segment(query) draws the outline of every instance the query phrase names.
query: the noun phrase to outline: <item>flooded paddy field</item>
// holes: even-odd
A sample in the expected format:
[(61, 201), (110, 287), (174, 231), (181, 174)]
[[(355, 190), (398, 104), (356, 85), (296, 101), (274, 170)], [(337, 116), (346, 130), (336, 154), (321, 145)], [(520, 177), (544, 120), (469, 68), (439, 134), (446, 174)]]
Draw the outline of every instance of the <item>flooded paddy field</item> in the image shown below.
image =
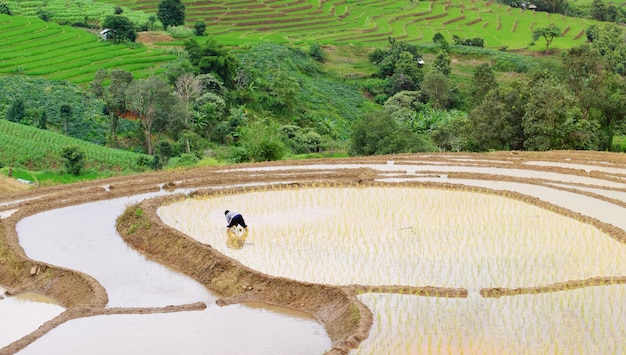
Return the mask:
[[(54, 318), (56, 324), (2, 338), (0, 353), (39, 353), (41, 349), (59, 348), (59, 353), (109, 352), (207, 353), (220, 348), (225, 354), (257, 348), (258, 353), (290, 354), (451, 353), (553, 352), (623, 353), (626, 268), (625, 224), (626, 160), (621, 154), (579, 152), (404, 155), (349, 159), (262, 163), (154, 174), (62, 188), (56, 187), (0, 197), (0, 225), (15, 260), (12, 268), (0, 262), (11, 277), (0, 278), (0, 283), (10, 291), (0, 302), (0, 313), (12, 315), (11, 295), (28, 291), (51, 296), (58, 304), (52, 313), (31, 321), (35, 328)], [(225, 229), (224, 209), (242, 211), (250, 228), (245, 237), (234, 242)], [(74, 277), (82, 292), (74, 295), (52, 287)], [(266, 350), (256, 346), (271, 344)]]

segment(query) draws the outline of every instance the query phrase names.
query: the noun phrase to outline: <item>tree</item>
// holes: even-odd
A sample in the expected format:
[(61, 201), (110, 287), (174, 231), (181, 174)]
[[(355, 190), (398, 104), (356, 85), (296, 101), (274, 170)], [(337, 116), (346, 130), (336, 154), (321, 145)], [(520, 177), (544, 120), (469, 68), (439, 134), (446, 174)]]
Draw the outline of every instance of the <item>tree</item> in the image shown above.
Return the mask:
[(434, 69), (440, 72), (446, 76), (450, 74), (451, 70), (450, 66), (451, 60), (450, 56), (448, 54), (445, 50), (440, 50), (436, 57), (434, 62), (433, 65), (433, 69)]
[(243, 161), (269, 161), (280, 160), (284, 155), (286, 150), (285, 146), (280, 138), (280, 132), (279, 128), (265, 120), (254, 122), (250, 127), (241, 127), (241, 136), (237, 144), (242, 148), (241, 152), (242, 154), (238, 160)]
[(37, 126), (40, 129), (47, 129), (47, 113), (44, 109), (40, 114)]
[(498, 88), (498, 83), (492, 70), (490, 65), (488, 63), (484, 63), (477, 66), (474, 72), (469, 90), (469, 100), (472, 105), (475, 106), (479, 104), (487, 94), (490, 90)]
[(525, 102), (524, 97), (525, 86), (519, 82), (514, 82), (504, 87), (489, 91), (480, 103), (469, 112), (468, 117), (472, 124), (471, 133), (471, 137), (476, 149), (480, 151), (484, 151), (492, 149), (497, 150), (505, 150), (512, 149), (516, 150), (523, 149), (523, 137), (522, 118), (525, 112), (524, 109)]
[(604, 63), (603, 59), (596, 50), (588, 46), (581, 46), (569, 50), (562, 56), (563, 62), (563, 80), (576, 97), (584, 119), (590, 119), (593, 111), (599, 108), (605, 99), (602, 94), (606, 92), (602, 89), (606, 86), (604, 82), (605, 76)]
[(438, 32), (436, 33), (435, 33), (432, 39), (434, 44), (439, 44), (443, 41), (446, 41), (445, 37), (439, 32)]
[(422, 81), (424, 75), (415, 58), (410, 52), (401, 52), (394, 66), (395, 66), (393, 74), (388, 79), (392, 89), (388, 94), (392, 95), (398, 92), (406, 90), (411, 91), (418, 90)]
[(308, 53), (310, 57), (319, 62), (324, 62), (325, 60), (325, 56), (322, 48), (319, 44), (315, 43), (314, 43), (310, 45)]
[(606, 65), (606, 69), (622, 75), (626, 75), (626, 43), (624, 42), (622, 26), (615, 24), (606, 24), (603, 26), (594, 26), (589, 28), (593, 40), (590, 47), (594, 48), (599, 53)]
[(14, 122), (22, 122), (26, 115), (25, 101), (21, 98), (16, 98), (11, 104), (8, 109), (6, 113), (6, 120)]
[(185, 21), (185, 7), (180, 0), (161, 0), (158, 6), (157, 17), (161, 22), (165, 28), (172, 26), (179, 26), (184, 25)]
[[(190, 128), (190, 103), (201, 94), (201, 87), (200, 80), (192, 74), (187, 73), (180, 76), (176, 84), (175, 91), (182, 103), (184, 108), (183, 112), (184, 123), (185, 129)], [(189, 140), (185, 138), (186, 153), (190, 153), (190, 147)]]
[(445, 109), (451, 107), (455, 99), (455, 94), (450, 80), (442, 73), (436, 70), (425, 73), (422, 85), (422, 90), (430, 99), (430, 101), (435, 109)]
[(546, 27), (538, 28), (533, 31), (532, 37), (532, 41), (535, 42), (541, 37), (543, 37), (545, 41), (546, 45), (546, 50), (549, 50), (549, 47), (555, 38), (560, 37), (562, 32), (560, 28), (553, 24), (551, 24)]
[(239, 61), (236, 56), (232, 53), (214, 38), (209, 38), (203, 45), (199, 45), (193, 38), (185, 42), (185, 49), (189, 55), (189, 60), (193, 66), (197, 67), (201, 74), (213, 73), (217, 75), (228, 88), (234, 87)]
[(112, 38), (114, 41), (119, 43), (128, 41), (133, 43), (136, 39), (136, 32), (135, 28), (133, 24), (127, 17), (119, 15), (108, 15), (102, 23), (102, 27), (105, 28), (110, 29), (112, 34), (110, 34), (108, 38)]
[(566, 86), (549, 75), (541, 74), (541, 77), (535, 79), (529, 85), (529, 92), (525, 108), (525, 112), (522, 122), (525, 140), (524, 145), (525, 149), (542, 151), (554, 149), (572, 149), (578, 147), (572, 147), (569, 140), (570, 136), (576, 128), (576, 123), (580, 118), (581, 114), (576, 105), (576, 100)]
[(71, 119), (72, 111), (72, 107), (68, 104), (62, 104), (59, 109), (59, 113), (62, 121), (63, 122), (64, 134), (67, 135), (68, 133), (69, 124)]
[(4, 3), (0, 3), (0, 14), (12, 15), (12, 13), (8, 5)]
[(600, 108), (602, 113), (600, 120), (600, 128), (601, 132), (599, 149), (604, 150), (608, 150), (612, 149), (612, 143), (616, 128), (622, 125), (626, 122), (626, 80), (623, 76), (616, 74), (612, 74), (604, 79), (602, 90), (605, 94), (599, 94), (604, 98), (601, 102), (602, 104)]
[(197, 36), (204, 36), (206, 31), (206, 26), (207, 28), (206, 22), (203, 20), (196, 20), (194, 24), (194, 34)]
[[(402, 41), (398, 41), (390, 36), (388, 39), (390, 45), (387, 50), (377, 49), (367, 56), (370, 61), (378, 66), (377, 77), (384, 79), (393, 76), (397, 68), (397, 64), (402, 60), (406, 65), (406, 55), (402, 53), (408, 53), (412, 58), (412, 62), (416, 65), (420, 56), (416, 45)], [(392, 95), (396, 92), (389, 94)]]
[(64, 161), (64, 164), (68, 173), (76, 176), (80, 175), (80, 171), (84, 166), (84, 161), (85, 155), (83, 151), (77, 146), (67, 146), (63, 148), (61, 155)]
[(180, 128), (180, 121), (182, 117), (182, 111), (179, 98), (175, 95), (165, 79), (156, 76), (152, 76), (147, 79), (135, 81), (126, 90), (129, 109), (136, 113), (139, 117), (142, 128), (146, 138), (146, 145), (148, 154), (154, 155), (153, 134), (156, 132), (158, 137), (164, 130), (170, 130), (174, 135)]
[[(117, 141), (117, 130), (119, 122), (119, 118), (127, 111), (127, 105), (126, 90), (133, 80), (132, 73), (124, 70), (114, 70), (110, 73), (104, 69), (99, 69), (96, 73), (94, 80), (90, 85), (90, 89), (96, 96), (104, 101), (105, 105), (105, 111), (109, 114), (111, 141)], [(110, 83), (105, 89), (103, 82), (110, 77)]]

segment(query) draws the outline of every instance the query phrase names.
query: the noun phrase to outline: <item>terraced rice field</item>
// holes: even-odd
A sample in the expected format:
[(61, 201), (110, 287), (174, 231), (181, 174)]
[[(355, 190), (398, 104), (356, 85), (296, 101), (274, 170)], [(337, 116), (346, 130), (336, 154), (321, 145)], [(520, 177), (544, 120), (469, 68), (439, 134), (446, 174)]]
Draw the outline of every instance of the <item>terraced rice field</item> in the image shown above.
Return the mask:
[(99, 37), (82, 29), (77, 29), (67, 26), (61, 26), (52, 22), (46, 22), (34, 17), (0, 15), (0, 74), (21, 73), (36, 76), (41, 76), (54, 80), (66, 80), (76, 84), (84, 84), (92, 81), (98, 69), (121, 69), (131, 71), (136, 78), (146, 77), (155, 72), (159, 72), (159, 66), (173, 60), (174, 56), (143, 47), (131, 48), (101, 41)]
[[(468, 1), (454, 0), (438, 2), (431, 1), (351, 0), (266, 0), (244, 0), (235, 2), (227, 1), (195, 1), (186, 3), (186, 22), (190, 27), (196, 20), (204, 20), (207, 24), (207, 32), (226, 44), (233, 45), (262, 40), (282, 42), (312, 42), (338, 44), (343, 43), (361, 43), (376, 46), (387, 44), (387, 38), (391, 37), (415, 43), (432, 43), (433, 34), (440, 32), (451, 42), (453, 34), (463, 38), (484, 37), (486, 47), (497, 48), (505, 46), (511, 49), (527, 48), (531, 42), (532, 30), (554, 23), (563, 30), (562, 37), (554, 42), (554, 48), (567, 48), (584, 43), (584, 31), (593, 21), (508, 7), (491, 1), (474, 0)], [(149, 13), (156, 13), (158, 1), (141, 1), (119, 0), (111, 2)]]
[[(332, 342), (328, 354), (412, 353), (623, 353), (626, 349), (624, 328), (626, 285), (626, 223), (623, 217), (626, 206), (626, 160), (623, 154), (591, 152), (552, 152), (540, 153), (505, 152), (484, 154), (422, 154), (331, 160), (278, 162), (197, 169), (191, 171), (140, 175), (71, 186), (41, 189), (0, 197), (0, 219), (5, 241), (21, 242), (14, 225), (34, 213), (77, 205), (85, 214), (93, 204), (112, 211), (106, 204), (121, 196), (133, 196), (142, 203), (130, 206), (118, 220), (117, 230), (127, 243), (157, 262), (185, 274), (219, 295), (217, 304), (228, 305), (248, 301), (267, 302), (310, 313), (325, 329)], [(225, 231), (224, 208), (243, 212), (250, 229), (244, 241), (233, 248)], [(38, 348), (38, 343), (51, 343), (59, 335), (49, 326), (33, 337), (23, 337), (1, 350)], [(72, 319), (113, 311), (98, 301), (78, 315), (70, 297), (61, 301), (66, 307), (64, 324), (72, 325)], [(25, 254), (24, 274), (34, 265), (46, 270), (46, 278), (57, 281), (55, 262), (42, 262), (33, 248), (33, 260)], [(26, 290), (47, 279), (27, 276), (26, 288), (17, 279), (0, 281), (9, 291)], [(105, 292), (119, 287), (93, 272), (96, 281), (102, 280)], [(116, 311), (139, 312), (121, 305)], [(29, 239), (27, 250), (37, 246)], [(38, 292), (53, 293), (48, 286)], [(162, 341), (155, 336), (149, 346)]]

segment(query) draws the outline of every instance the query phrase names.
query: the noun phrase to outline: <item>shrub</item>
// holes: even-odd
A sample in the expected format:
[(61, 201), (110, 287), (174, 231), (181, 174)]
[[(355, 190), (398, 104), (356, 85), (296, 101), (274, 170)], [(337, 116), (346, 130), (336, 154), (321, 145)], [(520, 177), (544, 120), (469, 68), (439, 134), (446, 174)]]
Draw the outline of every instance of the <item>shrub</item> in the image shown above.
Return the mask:
[(7, 4), (3, 3), (0, 3), (0, 14), (3, 14), (12, 15), (12, 11), (11, 13), (10, 9)]
[(456, 45), (460, 45), (476, 47), (484, 47), (484, 39), (479, 37), (471, 38), (467, 39), (463, 39), (456, 35), (453, 35), (453, 40)]
[(183, 154), (179, 157), (175, 157), (170, 159), (167, 165), (168, 167), (173, 168), (178, 167), (193, 166), (200, 160), (193, 154)]
[(319, 44), (313, 43), (315, 44), (311, 44), (310, 48), (308, 53), (310, 57), (319, 62), (324, 62), (325, 58), (324, 59), (324, 54), (322, 48)]
[(54, 16), (52, 12), (45, 10), (44, 10), (40, 8), (40, 9), (37, 10), (38, 17), (42, 20), (46, 22), (48, 22), (52, 20), (53, 16)]
[(195, 31), (191, 29), (183, 26), (168, 26), (167, 28), (167, 32), (175, 38), (188, 38), (193, 36)]
[(194, 24), (194, 34), (197, 36), (203, 36), (205, 35), (206, 27), (206, 22), (202, 20), (197, 20)]
[(61, 156), (64, 160), (64, 164), (68, 173), (76, 176), (80, 175), (80, 171), (84, 166), (84, 161), (85, 155), (83, 151), (77, 146), (67, 146), (63, 148)]

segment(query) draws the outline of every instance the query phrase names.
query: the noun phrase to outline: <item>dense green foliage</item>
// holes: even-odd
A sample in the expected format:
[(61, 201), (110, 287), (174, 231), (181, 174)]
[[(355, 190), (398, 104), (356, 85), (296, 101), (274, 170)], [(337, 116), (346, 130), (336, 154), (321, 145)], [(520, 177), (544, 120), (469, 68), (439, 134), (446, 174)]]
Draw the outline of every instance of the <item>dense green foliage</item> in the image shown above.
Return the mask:
[(185, 24), (185, 7), (180, 0), (161, 0), (158, 5), (157, 18), (160, 20), (164, 27), (175, 26), (179, 26)]
[[(11, 120), (37, 126), (44, 111), (46, 116), (46, 127), (57, 132), (67, 132), (68, 136), (95, 143), (102, 144), (106, 143), (109, 124), (103, 114), (102, 102), (86, 93), (82, 88), (64, 81), (53, 81), (21, 75), (13, 75), (0, 78), (0, 116)], [(136, 130), (136, 123), (125, 121), (120, 124), (119, 131), (127, 132)], [(60, 109), (62, 105), (69, 105), (72, 114), (68, 122), (64, 122)], [(15, 105), (23, 105), (24, 115), (19, 120), (11, 119), (17, 113), (10, 113), (11, 110), (16, 111)]]
[(136, 32), (135, 27), (131, 21), (127, 17), (120, 15), (110, 15), (105, 18), (102, 24), (102, 27), (110, 31), (107, 35), (107, 40), (111, 40), (119, 43), (128, 41), (130, 42), (134, 42), (137, 36)]

